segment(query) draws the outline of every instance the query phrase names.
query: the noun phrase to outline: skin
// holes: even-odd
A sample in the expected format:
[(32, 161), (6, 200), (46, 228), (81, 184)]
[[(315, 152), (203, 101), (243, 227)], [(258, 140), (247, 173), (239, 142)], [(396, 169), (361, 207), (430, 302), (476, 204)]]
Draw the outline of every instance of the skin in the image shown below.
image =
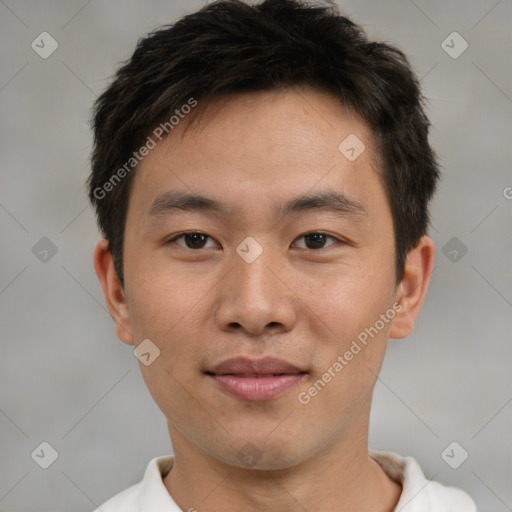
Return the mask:
[[(372, 394), (389, 338), (403, 338), (411, 333), (426, 293), (434, 260), (434, 242), (426, 235), (408, 255), (404, 277), (398, 284), (395, 279), (394, 233), (390, 209), (378, 173), (378, 159), (368, 126), (327, 93), (308, 89), (237, 94), (208, 104), (199, 123), (181, 122), (166, 139), (147, 155), (135, 173), (127, 215), (124, 250), (125, 290), (120, 286), (106, 240), (99, 241), (94, 254), (95, 268), (121, 341), (136, 346), (147, 338), (160, 348), (160, 355), (150, 366), (139, 364), (148, 389), (166, 417), (175, 456), (174, 468), (164, 477), (165, 486), (182, 510), (223, 511), (393, 511), (402, 490), (368, 454), (368, 427)], [(299, 384), (279, 397), (263, 402), (245, 402), (223, 391), (202, 372), (225, 359), (237, 356), (260, 358), (266, 355), (280, 357), (309, 372)], [(273, 217), (274, 205), (305, 193), (319, 191), (331, 188), (362, 204), (367, 214), (360, 217), (314, 210)], [(155, 219), (148, 215), (152, 202), (163, 191), (195, 192), (218, 200), (234, 210), (231, 215), (181, 211)], [(350, 347), (351, 341), (399, 302), (402, 310), (305, 406), (298, 401), (298, 394), (309, 389)], [(355, 134), (367, 147), (355, 161), (349, 161), (337, 148), (349, 134)], [(252, 263), (245, 262), (234, 249), (249, 235), (257, 241), (264, 252)], [(165, 243), (183, 231), (204, 233), (210, 237), (198, 250), (187, 238)], [(246, 464), (237, 454), (248, 443), (253, 443), (261, 457), (255, 465)], [(318, 249), (302, 235), (315, 231), (330, 235)]]

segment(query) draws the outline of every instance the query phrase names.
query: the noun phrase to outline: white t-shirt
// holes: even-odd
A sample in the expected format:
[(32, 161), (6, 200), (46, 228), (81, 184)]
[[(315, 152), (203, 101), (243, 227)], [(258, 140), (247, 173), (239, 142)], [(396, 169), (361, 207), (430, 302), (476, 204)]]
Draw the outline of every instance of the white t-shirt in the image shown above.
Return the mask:
[[(394, 512), (477, 512), (476, 505), (469, 495), (459, 489), (445, 486), (437, 482), (427, 480), (415, 459), (411, 457), (404, 457), (392, 452), (369, 451), (370, 456), (379, 463), (388, 476), (402, 485), (403, 489), (398, 503)], [(93, 512), (183, 512), (174, 501), (163, 484), (162, 476), (168, 473), (173, 466), (173, 456), (163, 456), (155, 458), (149, 463), (142, 481), (110, 499)]]

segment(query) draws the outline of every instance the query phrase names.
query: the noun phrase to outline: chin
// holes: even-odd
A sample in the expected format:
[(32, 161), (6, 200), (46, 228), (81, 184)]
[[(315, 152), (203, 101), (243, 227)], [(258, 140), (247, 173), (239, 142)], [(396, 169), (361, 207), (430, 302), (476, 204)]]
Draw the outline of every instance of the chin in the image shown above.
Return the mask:
[[(286, 440), (277, 438), (270, 441), (257, 435), (252, 438), (249, 436), (244, 440), (235, 443), (236, 447), (241, 446), (235, 452), (231, 452), (228, 456), (230, 460), (226, 462), (234, 466), (247, 469), (268, 470), (283, 470), (294, 466), (304, 461), (306, 456), (297, 446), (291, 445), (289, 436)], [(298, 437), (294, 436), (295, 444)]]

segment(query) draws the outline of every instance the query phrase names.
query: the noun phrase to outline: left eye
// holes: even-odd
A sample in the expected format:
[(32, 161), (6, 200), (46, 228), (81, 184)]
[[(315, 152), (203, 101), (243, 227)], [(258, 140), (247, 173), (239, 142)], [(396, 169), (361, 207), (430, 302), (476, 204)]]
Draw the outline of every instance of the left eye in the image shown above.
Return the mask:
[(312, 232), (300, 236), (298, 239), (303, 238), (308, 241), (314, 247), (305, 247), (307, 248), (317, 250), (325, 247), (322, 247), (327, 239), (335, 240), (335, 242), (339, 241), (338, 239), (325, 233), (321, 232)]
[[(191, 249), (200, 249), (205, 248), (206, 240), (210, 238), (208, 235), (200, 232), (191, 232), (187, 233), (182, 233), (169, 240), (167, 243), (170, 244), (175, 242), (180, 239), (185, 239), (185, 247), (182, 243), (177, 245)], [(303, 238), (306, 242), (306, 249), (318, 250), (323, 248), (327, 239), (335, 240), (333, 242), (341, 242), (340, 240), (332, 236), (322, 232), (311, 232), (306, 234), (301, 235), (298, 239)]]

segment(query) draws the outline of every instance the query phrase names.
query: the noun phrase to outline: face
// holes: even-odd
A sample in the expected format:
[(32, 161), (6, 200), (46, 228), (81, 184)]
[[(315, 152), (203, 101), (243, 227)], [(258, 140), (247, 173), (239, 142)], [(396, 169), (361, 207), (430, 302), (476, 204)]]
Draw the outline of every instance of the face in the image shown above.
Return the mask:
[[(171, 433), (217, 459), (238, 467), (251, 466), (268, 469), (285, 468), (365, 435), (373, 388), (383, 359), (388, 338), (399, 315), (392, 217), (379, 176), (375, 150), (368, 127), (330, 96), (314, 90), (239, 94), (210, 104), (198, 124), (186, 127), (186, 119), (142, 160), (133, 180), (125, 229), (124, 254), (126, 314), (115, 316), (121, 340), (138, 345), (148, 338), (161, 353), (150, 365), (140, 364), (148, 389), (168, 420)], [(200, 195), (212, 202), (182, 200), (177, 204), (175, 193)], [(358, 157), (361, 146), (354, 146), (354, 135), (366, 146)], [(339, 144), (351, 135), (349, 147)]]

